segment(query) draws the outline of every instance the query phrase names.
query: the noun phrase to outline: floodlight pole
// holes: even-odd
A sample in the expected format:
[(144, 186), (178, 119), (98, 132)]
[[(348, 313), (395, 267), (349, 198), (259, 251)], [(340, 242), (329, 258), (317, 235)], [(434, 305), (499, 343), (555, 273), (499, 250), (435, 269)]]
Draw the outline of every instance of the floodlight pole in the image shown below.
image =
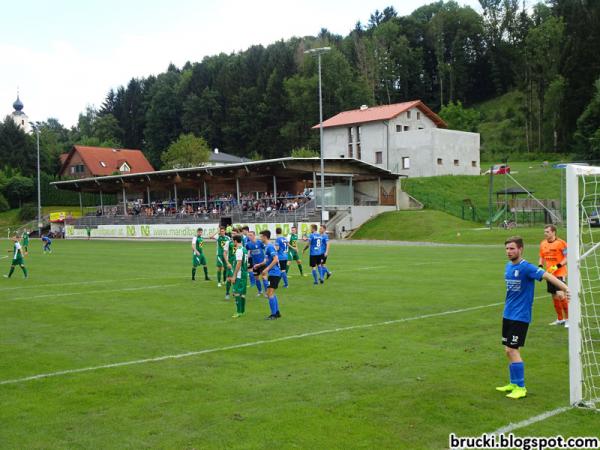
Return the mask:
[(321, 55), (331, 50), (331, 47), (322, 47), (308, 50), (303, 53), (308, 54), (316, 54), (318, 61), (318, 74), (319, 96), (319, 121), (320, 143), (320, 167), (321, 173), (320, 180), (321, 202), (321, 224), (323, 221), (323, 217), (325, 208), (324, 176), (324, 166), (323, 143), (323, 115), (322, 98)]
[(37, 216), (38, 226), (38, 235), (41, 239), (42, 218), (41, 211), (41, 206), (40, 173), (40, 144), (39, 123), (32, 123), (31, 126), (35, 130), (36, 134), (37, 156), (37, 206), (38, 212)]

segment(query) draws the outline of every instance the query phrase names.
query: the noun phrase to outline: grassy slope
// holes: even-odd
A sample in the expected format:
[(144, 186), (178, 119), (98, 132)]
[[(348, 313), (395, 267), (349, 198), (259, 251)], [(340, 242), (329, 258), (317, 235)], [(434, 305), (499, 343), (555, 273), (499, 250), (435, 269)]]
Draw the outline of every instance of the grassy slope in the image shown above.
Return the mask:
[[(548, 301), (537, 300), (526, 352), (529, 398), (518, 402), (508, 400), (492, 388), (506, 381), (506, 364), (498, 336), (502, 305), (448, 315), (318, 335), (152, 363), (99, 370), (0, 386), (0, 441), (5, 448), (375, 448), (438, 449), (447, 447), (448, 432), (475, 436), (567, 404), (568, 398), (567, 335), (564, 329), (546, 326), (554, 314)], [(324, 286), (313, 288), (310, 278), (298, 278), (296, 268), (291, 268), (290, 289), (279, 291), (283, 318), (275, 322), (264, 321), (266, 301), (249, 295), (247, 318), (231, 320), (234, 309), (214, 283), (189, 283), (189, 244), (156, 242), (56, 241), (53, 255), (44, 256), (35, 244), (27, 260), (31, 275), (25, 283), (20, 275), (0, 282), (0, 381), (36, 374), (219, 347), (317, 331), (380, 322), (502, 302), (504, 291), (502, 280), (503, 252), (497, 248), (458, 248), (335, 246), (328, 261), (335, 274)], [(561, 415), (558, 428), (544, 428), (544, 423), (528, 428), (526, 434), (596, 434), (597, 414), (575, 410)], [(208, 245), (210, 272), (214, 277), (214, 246)]]
[[(501, 244), (506, 237), (516, 234), (520, 235), (524, 238), (526, 243), (537, 243), (543, 239), (543, 227), (519, 228), (511, 230), (506, 230), (496, 227), (491, 230), (484, 228), (481, 224), (465, 221), (439, 211), (431, 210), (421, 211), (404, 211), (384, 213), (367, 222), (354, 233), (352, 239), (396, 240), (464, 244)], [(559, 229), (558, 233), (564, 235), (564, 230)]]
[[(490, 176), (480, 176), (447, 176), (402, 179), (402, 189), (427, 205), (433, 202), (437, 205), (445, 201), (448, 207), (453, 207), (459, 211), (464, 199), (470, 199), (476, 207), (478, 215), (483, 218), (488, 218), (488, 205)], [(544, 168), (540, 162), (510, 162), (511, 174), (516, 180), (540, 199), (561, 199), (561, 181), (565, 171), (551, 168), (551, 164)], [(494, 176), (493, 192), (518, 185), (506, 176)], [(496, 202), (496, 197), (494, 193), (492, 201)]]

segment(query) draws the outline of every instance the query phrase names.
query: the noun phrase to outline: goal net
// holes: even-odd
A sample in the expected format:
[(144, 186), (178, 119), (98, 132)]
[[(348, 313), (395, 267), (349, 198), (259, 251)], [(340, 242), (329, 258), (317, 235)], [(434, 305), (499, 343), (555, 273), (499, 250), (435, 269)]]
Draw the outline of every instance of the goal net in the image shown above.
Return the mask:
[(596, 408), (600, 408), (600, 167), (569, 165), (567, 169), (567, 225), (569, 284), (571, 295), (569, 310), (569, 334), (570, 400), (571, 404)]

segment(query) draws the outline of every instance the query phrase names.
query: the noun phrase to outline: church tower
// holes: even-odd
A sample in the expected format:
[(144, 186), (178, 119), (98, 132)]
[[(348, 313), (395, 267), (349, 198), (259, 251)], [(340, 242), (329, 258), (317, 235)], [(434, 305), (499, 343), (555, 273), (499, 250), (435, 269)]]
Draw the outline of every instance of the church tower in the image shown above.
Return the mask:
[(23, 106), (24, 106), (19, 97), (19, 95), (17, 92), (17, 98), (13, 104), (14, 111), (11, 113), (11, 117), (17, 126), (23, 129), (26, 133), (31, 134), (32, 130), (28, 117), (23, 111)]

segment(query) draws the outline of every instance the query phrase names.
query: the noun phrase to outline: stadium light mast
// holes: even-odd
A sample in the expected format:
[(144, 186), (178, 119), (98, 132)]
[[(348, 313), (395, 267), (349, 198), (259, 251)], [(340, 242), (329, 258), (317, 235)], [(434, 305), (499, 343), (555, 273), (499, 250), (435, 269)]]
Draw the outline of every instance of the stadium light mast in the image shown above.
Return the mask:
[(41, 201), (40, 178), (40, 126), (39, 122), (32, 122), (31, 125), (34, 130), (36, 134), (37, 158), (37, 206), (38, 212), (37, 216), (38, 228), (38, 237), (42, 238), (41, 237), (42, 220), (41, 207)]
[(322, 96), (321, 60), (321, 55), (330, 51), (331, 47), (323, 47), (319, 48), (316, 48), (304, 51), (304, 54), (317, 55), (318, 63), (318, 72), (319, 94), (319, 112), (320, 150), (320, 165), (321, 175), (320, 180), (321, 202), (321, 222), (323, 222), (323, 217), (325, 209), (324, 174), (323, 140), (323, 119)]

